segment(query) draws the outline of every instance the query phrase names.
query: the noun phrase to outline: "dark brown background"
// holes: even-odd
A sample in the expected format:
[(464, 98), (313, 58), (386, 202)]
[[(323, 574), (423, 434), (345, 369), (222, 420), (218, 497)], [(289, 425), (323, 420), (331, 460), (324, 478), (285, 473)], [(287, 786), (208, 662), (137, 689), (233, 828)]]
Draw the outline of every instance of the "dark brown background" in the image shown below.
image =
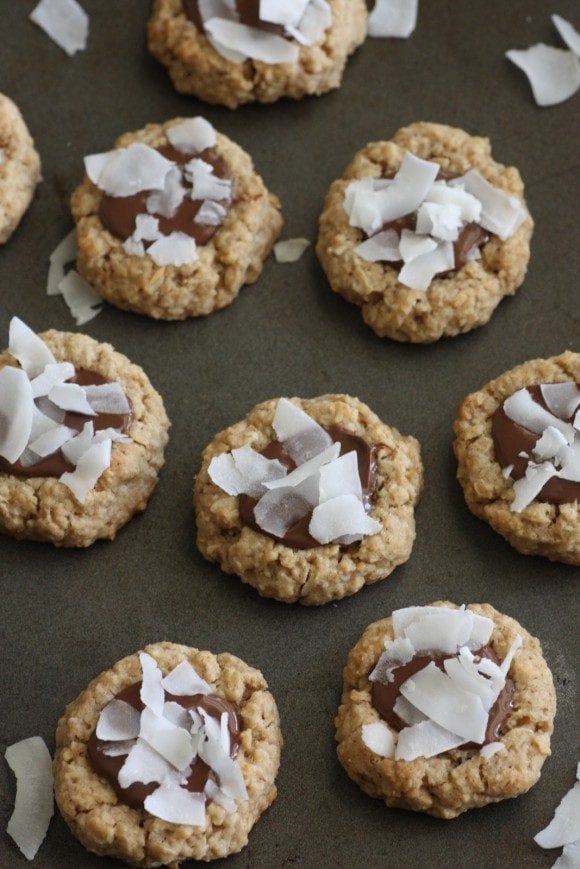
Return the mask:
[[(16, 234), (0, 253), (0, 346), (6, 342), (9, 318), (16, 313), (34, 328), (76, 329), (63, 301), (45, 296), (48, 255), (72, 226), (66, 199), (82, 175), (82, 155), (109, 149), (118, 134), (173, 117), (202, 114), (249, 151), (269, 187), (282, 198), (287, 235), (314, 238), (325, 191), (360, 147), (418, 119), (445, 122), (491, 138), (495, 159), (519, 167), (536, 225), (528, 278), (515, 298), (504, 301), (486, 328), (423, 348), (375, 338), (353, 307), (331, 292), (311, 250), (297, 265), (278, 265), (270, 258), (259, 281), (225, 311), (197, 321), (164, 324), (108, 307), (81, 331), (110, 343), (143, 366), (164, 398), (173, 426), (158, 489), (147, 511), (119, 533), (118, 540), (78, 552), (0, 538), (0, 595), (2, 611), (0, 747), (39, 733), (53, 750), (55, 725), (63, 709), (96, 674), (147, 643), (163, 639), (235, 654), (263, 670), (279, 705), (285, 740), (277, 801), (256, 826), (246, 849), (228, 866), (461, 867), (551, 866), (556, 852), (544, 852), (531, 841), (574, 780), (576, 756), (572, 671), (575, 641), (574, 568), (520, 555), (466, 509), (455, 475), (450, 431), (457, 403), (467, 393), (525, 359), (555, 355), (579, 343), (576, 178), (578, 97), (549, 109), (536, 108), (523, 75), (504, 59), (504, 51), (541, 41), (561, 45), (548, 17), (555, 10), (573, 21), (574, 2), (421, 2), (418, 27), (409, 41), (369, 40), (350, 61), (341, 90), (320, 98), (231, 111), (179, 96), (144, 47), (144, 29), (151, 5), (143, 0), (81, 0), (92, 20), (88, 50), (70, 59), (26, 18), (35, 2), (0, 0), (0, 89), (19, 103), (42, 155), (44, 182)], [(367, 624), (400, 607), (443, 597), (459, 602), (489, 601), (539, 636), (556, 681), (559, 702), (552, 754), (537, 785), (528, 795), (445, 822), (385, 807), (364, 795), (345, 775), (334, 756), (333, 725), (346, 655)], [(426, 473), (426, 492), (417, 514), (417, 540), (410, 560), (387, 580), (337, 604), (315, 609), (269, 602), (201, 558), (195, 545), (191, 490), (203, 446), (222, 428), (242, 418), (256, 402), (280, 395), (314, 396), (329, 391), (347, 392), (367, 402), (383, 420), (421, 439)], [(57, 815), (34, 864), (44, 869), (112, 867), (114, 862), (87, 854)], [(4, 761), (0, 763), (0, 867), (27, 865), (4, 830), (12, 809), (14, 781)]]

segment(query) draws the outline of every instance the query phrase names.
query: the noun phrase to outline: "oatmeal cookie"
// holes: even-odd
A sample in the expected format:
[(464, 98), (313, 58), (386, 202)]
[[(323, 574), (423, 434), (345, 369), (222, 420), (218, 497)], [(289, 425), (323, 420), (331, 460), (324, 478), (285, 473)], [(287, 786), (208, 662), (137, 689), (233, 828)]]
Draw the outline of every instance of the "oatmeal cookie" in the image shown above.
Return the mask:
[[(524, 641), (510, 664), (509, 675), (515, 690), (505, 724), (505, 731), (499, 739), (504, 748), (487, 758), (475, 747), (459, 747), (431, 757), (418, 756), (413, 760), (397, 760), (377, 754), (363, 740), (362, 727), (382, 720), (372, 701), (372, 685), (369, 676), (384, 649), (384, 641), (394, 637), (392, 617), (370, 624), (349, 655), (345, 670), (342, 698), (336, 721), (337, 756), (349, 776), (369, 795), (384, 800), (387, 806), (422, 811), (439, 818), (450, 819), (471, 808), (479, 807), (524, 793), (538, 780), (543, 763), (550, 754), (550, 744), (556, 701), (552, 676), (542, 655), (540, 643), (513, 619), (497, 611), (491, 606), (473, 604), (467, 610), (493, 620), (493, 630), (488, 644), (497, 658), (503, 660), (518, 633)], [(447, 602), (437, 602), (431, 606), (458, 608)]]
[[(127, 253), (122, 240), (103, 225), (101, 207), (105, 194), (87, 177), (73, 193), (71, 200), (72, 213), (77, 226), (77, 267), (82, 276), (91, 283), (105, 300), (118, 307), (159, 319), (176, 320), (205, 315), (225, 307), (235, 299), (242, 285), (255, 282), (261, 273), (264, 261), (281, 231), (282, 223), (279, 200), (267, 190), (260, 176), (255, 173), (251, 158), (238, 146), (219, 132), (216, 137), (214, 162), (222, 162), (232, 175), (232, 199), (224, 219), (207, 243), (197, 243), (197, 261), (180, 265), (160, 265), (148, 254)], [(142, 143), (154, 149), (171, 147), (167, 134), (169, 128), (184, 124), (184, 119), (177, 118), (162, 124), (150, 124), (140, 131), (123, 134), (115, 143), (116, 149), (125, 148), (135, 143)], [(143, 204), (143, 214), (148, 214)]]
[(423, 475), (419, 444), (413, 437), (402, 436), (397, 430), (386, 425), (360, 400), (343, 395), (327, 395), (312, 399), (292, 399), (293, 404), (300, 408), (323, 427), (335, 427), (360, 439), (375, 449), (376, 471), (370, 503), (370, 518), (382, 525), (380, 531), (349, 545), (342, 545), (337, 542), (321, 545), (313, 540), (307, 549), (288, 545), (245, 523), (240, 513), (240, 497), (229, 495), (213, 482), (208, 471), (212, 458), (248, 444), (258, 451), (264, 451), (275, 439), (273, 421), (278, 401), (272, 400), (256, 405), (243, 421), (218, 434), (204, 452), (202, 466), (195, 483), (195, 502), (198, 548), (207, 559), (218, 562), (224, 572), (236, 574), (266, 597), (272, 597), (284, 602), (318, 605), (353, 594), (363, 586), (383, 579), (409, 558), (415, 536), (414, 509), (422, 493)]
[(21, 114), (16, 105), (6, 95), (0, 94), (0, 244), (6, 242), (13, 233), (31, 202), (36, 186), (40, 180), (40, 159)]
[[(40, 335), (58, 362), (72, 362), (76, 368), (96, 373), (104, 379), (119, 382), (131, 405), (132, 421), (125, 433), (131, 441), (113, 443), (110, 464), (87, 495), (84, 504), (80, 504), (70, 489), (55, 476), (40, 476), (24, 477), (0, 469), (0, 531), (16, 538), (53, 542), (56, 546), (87, 547), (100, 538), (113, 539), (119, 528), (126, 524), (133, 515), (145, 509), (156, 485), (159, 470), (163, 464), (169, 424), (161, 398), (141, 368), (116, 351), (108, 344), (99, 343), (89, 336), (50, 330)], [(0, 355), (0, 370), (6, 366), (16, 366), (16, 360), (7, 351)]]
[(135, 808), (123, 802), (105, 776), (97, 774), (89, 755), (90, 742), (103, 708), (122, 691), (141, 681), (140, 657), (136, 654), (128, 656), (100, 675), (67, 708), (57, 727), (54, 767), (56, 802), (68, 826), (86, 848), (98, 854), (122, 859), (131, 865), (143, 867), (176, 866), (187, 859), (208, 860), (221, 858), (240, 851), (247, 843), (249, 833), (255, 822), (276, 797), (275, 779), (278, 770), (282, 741), (276, 704), (261, 673), (231, 654), (215, 654), (167, 642), (146, 646), (145, 653), (153, 658), (164, 675), (183, 662), (190, 664), (223, 704), (236, 706), (239, 719), (239, 743), (237, 758), (247, 793), (247, 800), (236, 801), (233, 812), (208, 799), (203, 827), (164, 821), (142, 808)]
[[(485, 324), (503, 297), (514, 293), (524, 280), (529, 258), (529, 244), (534, 224), (523, 199), (523, 183), (516, 168), (503, 166), (492, 159), (489, 141), (448, 126), (430, 123), (415, 123), (398, 131), (390, 141), (370, 143), (357, 154), (341, 178), (331, 185), (319, 223), (318, 256), (333, 290), (361, 307), (363, 319), (378, 335), (401, 341), (428, 343), (446, 336), (453, 336)], [(352, 182), (362, 179), (391, 178), (400, 168), (405, 155), (410, 153), (421, 159), (439, 164), (445, 176), (452, 179), (474, 169), (495, 188), (513, 197), (512, 205), (521, 205), (523, 222), (505, 241), (491, 232), (475, 256), (479, 257), (435, 276), (425, 291), (410, 288), (399, 281), (400, 265), (392, 255), (393, 262), (364, 260), (354, 249), (366, 238), (363, 231), (350, 223), (345, 207), (345, 192)], [(406, 226), (405, 218), (391, 223)]]
[(367, 12), (364, 0), (328, 0), (332, 15), (332, 22), (321, 40), (312, 45), (299, 46), (298, 61), (291, 63), (266, 63), (251, 58), (241, 62), (232, 62), (216, 51), (204, 32), (195, 25), (185, 12), (183, 0), (156, 0), (148, 31), (148, 43), (150, 52), (168, 68), (173, 83), (178, 91), (196, 96), (206, 102), (221, 104), (231, 108), (254, 101), (270, 103), (284, 97), (298, 99), (307, 95), (318, 95), (339, 87), (348, 56), (365, 40), (367, 27)]
[[(580, 384), (580, 354), (567, 351), (556, 357), (532, 360), (516, 367), (490, 382), (479, 391), (467, 396), (460, 405), (454, 426), (455, 434), (454, 450), (458, 461), (458, 478), (463, 488), (467, 505), (474, 514), (487, 522), (513, 546), (523, 554), (542, 555), (556, 561), (580, 566), (580, 519), (578, 495), (571, 488), (568, 500), (550, 496), (544, 498), (541, 493), (522, 509), (514, 512), (515, 484), (508, 471), (505, 475), (497, 456), (493, 433), (494, 417), (508, 398), (518, 391), (541, 384), (572, 383)], [(529, 432), (531, 441), (525, 448), (530, 450), (541, 434)], [(575, 484), (577, 493), (579, 484)]]

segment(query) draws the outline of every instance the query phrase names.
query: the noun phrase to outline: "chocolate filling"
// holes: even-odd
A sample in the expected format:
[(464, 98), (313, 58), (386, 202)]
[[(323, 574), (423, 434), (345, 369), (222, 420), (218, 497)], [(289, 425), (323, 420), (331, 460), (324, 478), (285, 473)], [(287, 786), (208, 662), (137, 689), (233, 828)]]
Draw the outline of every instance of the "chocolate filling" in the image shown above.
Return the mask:
[[(259, 15), (260, 7), (260, 0), (236, 0), (236, 10), (238, 14), (239, 22), (248, 26), (284, 37), (285, 37), (285, 27), (281, 25), (261, 20)], [(195, 25), (198, 30), (205, 32), (199, 9), (199, 4), (198, 0), (183, 0), (183, 8), (187, 18)]]
[[(156, 790), (160, 783), (154, 782), (146, 784), (136, 782), (124, 789), (119, 784), (118, 775), (128, 755), (110, 756), (103, 753), (103, 749), (111, 744), (97, 738), (95, 729), (88, 740), (87, 747), (89, 758), (96, 773), (106, 779), (113, 788), (120, 800), (135, 809), (142, 809), (146, 798)], [(211, 716), (219, 721), (223, 712), (228, 713), (228, 726), (230, 734), (230, 755), (233, 759), (237, 755), (240, 743), (240, 720), (237, 706), (214, 694), (207, 695), (197, 694), (189, 696), (178, 696), (165, 692), (165, 702), (175, 702), (186, 709), (202, 708)], [(193, 763), (191, 773), (183, 787), (190, 792), (202, 793), (209, 778), (214, 777), (208, 765), (198, 757)], [(141, 681), (126, 688), (116, 695), (115, 699), (124, 701), (140, 712), (145, 708), (140, 698)]]
[[(397, 732), (408, 726), (394, 711), (394, 706), (400, 694), (400, 688), (405, 681), (433, 661), (440, 670), (444, 671), (443, 662), (448, 659), (455, 656), (443, 654), (422, 654), (415, 657), (408, 663), (396, 668), (392, 672), (393, 681), (386, 684), (376, 681), (372, 682), (372, 702), (379, 715)], [(508, 676), (504, 687), (490, 711), (485, 737), (483, 744), (497, 741), (504, 731), (504, 725), (513, 707), (512, 702), (515, 691), (515, 686), (512, 680)], [(499, 665), (499, 660), (490, 646), (486, 645), (472, 654), (477, 657), (487, 658)], [(476, 743), (465, 743), (459, 747), (465, 749), (476, 747)]]
[[(514, 481), (524, 478), (530, 459), (519, 455), (523, 451), (533, 459), (532, 452), (537, 441), (541, 435), (533, 432), (513, 421), (505, 414), (502, 403), (492, 416), (492, 434), (496, 459), (502, 467), (513, 466), (510, 476)], [(553, 476), (543, 487), (534, 500), (556, 504), (568, 503), (580, 499), (580, 483)], [(534, 401), (546, 410), (549, 410), (543, 398), (540, 384), (526, 387)], [(573, 416), (563, 421), (571, 423)]]
[[(116, 197), (104, 194), (99, 207), (99, 218), (104, 227), (116, 237), (124, 241), (135, 231), (137, 215), (148, 215), (146, 203), (151, 191), (143, 191), (128, 197)], [(202, 246), (208, 243), (223, 223), (225, 218), (217, 225), (211, 225), (195, 222), (195, 218), (204, 200), (193, 200), (186, 194), (173, 217), (169, 218), (158, 215), (151, 215), (158, 218), (160, 232), (164, 235), (168, 235), (172, 232), (182, 232), (193, 238), (197, 244)], [(216, 177), (230, 180), (232, 176), (227, 164), (214, 148), (208, 148), (196, 154), (192, 153), (185, 154), (169, 145), (155, 149), (163, 156), (180, 166), (184, 165), (194, 158), (200, 159), (212, 166)], [(182, 184), (189, 190), (192, 185), (182, 177)], [(228, 208), (231, 204), (231, 200), (224, 200), (219, 203)], [(144, 242), (146, 249), (152, 242)]]
[[(363, 503), (367, 512), (371, 509), (374, 491), (377, 467), (376, 463), (375, 446), (335, 425), (323, 426), (334, 442), (341, 443), (340, 455), (353, 451), (357, 452), (358, 467), (363, 495)], [(282, 538), (271, 534), (258, 526), (255, 519), (254, 510), (257, 500), (248, 495), (243, 494), (238, 496), (239, 513), (243, 523), (259, 533), (264, 534), (294, 549), (308, 549), (318, 547), (322, 545), (309, 534), (309, 526), (312, 515), (311, 511), (291, 527)], [(261, 452), (267, 459), (276, 459), (287, 466), (289, 473), (297, 466), (279, 441), (273, 441)]]
[[(7, 473), (27, 478), (34, 477), (59, 477), (66, 472), (74, 472), (75, 466), (68, 462), (62, 452), (59, 450), (31, 465), (24, 465), (19, 461), (12, 464), (0, 456), (0, 472)], [(67, 411), (62, 424), (80, 433), (86, 422), (93, 421), (94, 432), (112, 427), (124, 433), (129, 429), (133, 420), (133, 413), (132, 409), (126, 414), (99, 413), (93, 416)], [(68, 383), (75, 383), (81, 386), (96, 385), (102, 385), (111, 381), (94, 371), (83, 369), (78, 369)]]

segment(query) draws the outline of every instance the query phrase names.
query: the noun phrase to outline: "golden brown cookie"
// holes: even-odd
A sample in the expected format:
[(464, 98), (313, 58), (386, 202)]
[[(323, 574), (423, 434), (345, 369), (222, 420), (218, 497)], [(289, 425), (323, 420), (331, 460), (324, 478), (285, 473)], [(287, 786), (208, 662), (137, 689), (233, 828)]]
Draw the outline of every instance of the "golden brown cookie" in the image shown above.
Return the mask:
[[(135, 514), (145, 509), (156, 485), (159, 470), (163, 464), (169, 425), (162, 400), (141, 368), (116, 351), (108, 344), (99, 343), (89, 336), (51, 330), (40, 335), (58, 362), (72, 362), (75, 368), (93, 372), (105, 379), (120, 384), (131, 405), (133, 419), (125, 433), (132, 440), (112, 443), (110, 464), (87, 495), (84, 503), (80, 503), (71, 490), (55, 476), (26, 477), (0, 470), (0, 531), (16, 538), (53, 542), (56, 546), (87, 547), (100, 538), (113, 539), (119, 529)], [(15, 358), (6, 352), (0, 355), (0, 371), (6, 366), (17, 366)]]
[[(369, 795), (384, 800), (387, 806), (422, 811), (439, 818), (450, 819), (471, 808), (479, 807), (524, 793), (538, 780), (543, 763), (550, 754), (550, 742), (556, 705), (552, 676), (542, 655), (540, 643), (513, 619), (500, 613), (488, 604), (473, 604), (467, 610), (493, 620), (493, 629), (489, 642), (492, 651), (501, 662), (519, 633), (524, 642), (512, 659), (508, 674), (514, 685), (512, 703), (499, 740), (503, 748), (489, 757), (481, 754), (479, 746), (468, 748), (458, 747), (433, 757), (419, 756), (412, 760), (399, 760), (377, 754), (363, 740), (363, 727), (382, 721), (372, 701), (372, 683), (369, 677), (384, 650), (384, 640), (392, 640), (394, 635), (392, 617), (370, 624), (350, 654), (344, 672), (344, 683), (341, 703), (336, 720), (336, 733), (338, 757), (349, 776)], [(458, 608), (447, 602), (437, 602), (431, 606)], [(394, 741), (398, 739), (396, 731), (389, 725)]]
[(332, 15), (332, 22), (321, 40), (312, 45), (298, 46), (298, 60), (291, 63), (265, 63), (259, 60), (248, 59), (243, 62), (232, 62), (217, 52), (207, 37), (185, 14), (183, 0), (156, 0), (148, 31), (148, 43), (150, 52), (168, 68), (173, 84), (179, 92), (195, 95), (206, 102), (221, 104), (231, 108), (254, 101), (270, 103), (284, 97), (298, 99), (307, 95), (318, 95), (339, 87), (348, 56), (365, 40), (367, 26), (367, 12), (364, 0), (328, 0)]
[[(87, 176), (71, 197), (71, 208), (77, 227), (77, 269), (109, 303), (158, 319), (176, 320), (205, 315), (232, 303), (243, 284), (255, 282), (262, 271), (263, 263), (280, 233), (282, 224), (279, 199), (267, 190), (260, 176), (255, 173), (251, 158), (239, 146), (218, 132), (215, 147), (216, 156), (224, 161), (233, 178), (232, 201), (224, 221), (208, 242), (197, 246), (197, 262), (180, 265), (159, 265), (149, 254), (139, 255), (127, 253), (120, 238), (104, 227), (99, 212), (105, 194)], [(143, 143), (155, 149), (169, 146), (168, 129), (183, 123), (184, 119), (177, 118), (162, 124), (151, 124), (136, 132), (123, 134), (115, 143), (116, 148), (126, 148), (134, 143)]]
[[(471, 136), (462, 130), (439, 124), (415, 123), (398, 131), (390, 141), (370, 143), (357, 154), (340, 179), (331, 184), (320, 219), (317, 253), (333, 290), (360, 307), (363, 319), (379, 335), (402, 341), (426, 343), (467, 331), (486, 323), (503, 297), (514, 293), (524, 280), (529, 258), (529, 243), (534, 223), (526, 209), (521, 178), (516, 168), (503, 166), (492, 159), (490, 144), (487, 139)], [(436, 274), (426, 291), (411, 289), (399, 282), (400, 262), (367, 261), (354, 251), (367, 237), (362, 230), (351, 224), (345, 208), (345, 192), (352, 182), (365, 178), (390, 178), (399, 170), (407, 153), (438, 164), (447, 173), (460, 176), (474, 168), (491, 185), (515, 198), (525, 210), (525, 218), (517, 230), (503, 241), (492, 233), (475, 260), (445, 274)]]
[(15, 230), (32, 199), (36, 186), (40, 180), (40, 159), (22, 116), (16, 105), (6, 95), (0, 94), (0, 244), (6, 242)]
[(248, 444), (260, 452), (276, 439), (272, 424), (279, 400), (266, 401), (253, 408), (244, 420), (218, 434), (204, 452), (202, 465), (195, 484), (195, 502), (198, 548), (207, 559), (218, 562), (224, 572), (237, 574), (245, 582), (256, 588), (261, 595), (285, 602), (318, 605), (353, 594), (365, 585), (381, 580), (409, 558), (415, 536), (414, 509), (422, 493), (423, 475), (419, 444), (413, 437), (402, 436), (396, 429), (386, 425), (360, 400), (344, 395), (326, 395), (313, 399), (290, 400), (322, 426), (334, 426), (359, 438), (375, 449), (376, 473), (370, 495), (370, 518), (383, 528), (346, 547), (336, 542), (320, 546), (313, 540), (309, 548), (297, 548), (245, 524), (240, 513), (240, 498), (227, 493), (212, 481), (207, 471), (213, 458)]
[(205, 860), (218, 859), (239, 851), (247, 844), (249, 832), (256, 821), (276, 797), (275, 779), (278, 770), (282, 741), (276, 704), (261, 673), (228, 653), (216, 654), (162, 641), (146, 647), (144, 652), (153, 658), (165, 676), (182, 662), (188, 662), (200, 677), (208, 683), (213, 694), (237, 708), (239, 717), (239, 746), (236, 757), (247, 792), (247, 799), (236, 801), (232, 812), (208, 798), (205, 808), (205, 823), (195, 826), (164, 821), (142, 808), (134, 808), (123, 802), (107, 779), (95, 772), (89, 754), (88, 744), (104, 707), (123, 690), (141, 681), (140, 657), (136, 654), (128, 656), (94, 679), (75, 701), (68, 705), (57, 729), (54, 768), (56, 802), (66, 822), (85, 847), (98, 854), (122, 859), (131, 865), (144, 867), (175, 866), (188, 859)]
[[(514, 482), (509, 473), (505, 475), (496, 455), (492, 430), (494, 416), (504, 401), (519, 390), (538, 384), (580, 383), (580, 354), (567, 351), (556, 357), (532, 360), (514, 368), (487, 384), (479, 391), (467, 396), (460, 405), (454, 427), (456, 438), (453, 446), (458, 462), (458, 478), (463, 488), (467, 505), (476, 516), (486, 521), (522, 554), (542, 555), (550, 559), (576, 565), (580, 565), (580, 518), (578, 499), (556, 503), (534, 499), (525, 509), (515, 512), (513, 508), (515, 497)], [(539, 438), (541, 434), (537, 433), (532, 439)]]

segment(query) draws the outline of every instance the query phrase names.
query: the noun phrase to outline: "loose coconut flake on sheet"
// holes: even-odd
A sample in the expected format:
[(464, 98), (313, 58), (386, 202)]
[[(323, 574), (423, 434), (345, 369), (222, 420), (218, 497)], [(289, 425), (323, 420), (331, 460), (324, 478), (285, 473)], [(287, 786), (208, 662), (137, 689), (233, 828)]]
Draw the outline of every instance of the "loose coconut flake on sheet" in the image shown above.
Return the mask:
[(71, 57), (78, 51), (86, 49), (89, 29), (89, 17), (76, 0), (41, 0), (30, 15), (30, 19), (36, 24), (58, 45)]
[(54, 809), (53, 800), (53, 788), (52, 761), (46, 745), (41, 737), (34, 736), (7, 747), (5, 754), (6, 760), (16, 777), (16, 795), (14, 811), (8, 823), (7, 831), (27, 859), (33, 860), (46, 835)]
[(507, 59), (520, 68), (528, 78), (537, 105), (544, 107), (559, 104), (574, 95), (580, 86), (580, 60), (574, 51), (547, 46), (541, 42), (525, 50), (510, 50), (506, 52)]
[(277, 242), (274, 246), (274, 254), (275, 258), (278, 263), (293, 263), (298, 261), (302, 256), (311, 243), (307, 238), (294, 238)]
[(72, 268), (67, 272), (67, 267), (76, 261), (77, 250), (76, 245), (76, 229), (72, 229), (59, 244), (50, 256), (47, 284), (47, 295), (51, 296), (62, 295), (77, 325), (84, 325), (100, 313), (104, 301), (89, 284)]
[(407, 38), (412, 34), (416, 27), (418, 8), (418, 0), (375, 0), (375, 5), (369, 17), (368, 28), (368, 36), (375, 37)]
[(552, 821), (534, 837), (536, 843), (543, 848), (549, 849), (564, 846), (563, 853), (554, 864), (553, 869), (577, 869), (580, 865), (580, 764), (577, 766), (577, 780), (573, 787), (566, 793), (556, 809)]
[[(394, 640), (385, 640), (385, 650), (368, 679), (386, 684), (394, 680), (393, 671), (412, 660), (416, 655), (443, 654), (451, 656), (444, 660), (444, 672), (432, 661), (402, 683), (394, 712), (409, 725), (392, 736), (394, 743), (393, 755), (395, 760), (412, 760), (418, 757), (431, 757), (458, 747), (467, 742), (474, 742), (480, 745), (484, 742), (490, 710), (503, 689), (513, 657), (522, 644), (521, 636), (517, 635), (500, 666), (488, 658), (476, 658), (472, 652), (486, 645), (493, 631), (493, 621), (464, 608), (452, 609), (445, 607), (409, 607), (392, 613)], [(373, 740), (380, 746), (384, 738), (380, 731), (363, 731), (363, 741), (373, 750)], [(481, 748), (482, 755), (487, 761), (495, 752), (505, 750), (502, 743), (495, 742)]]

